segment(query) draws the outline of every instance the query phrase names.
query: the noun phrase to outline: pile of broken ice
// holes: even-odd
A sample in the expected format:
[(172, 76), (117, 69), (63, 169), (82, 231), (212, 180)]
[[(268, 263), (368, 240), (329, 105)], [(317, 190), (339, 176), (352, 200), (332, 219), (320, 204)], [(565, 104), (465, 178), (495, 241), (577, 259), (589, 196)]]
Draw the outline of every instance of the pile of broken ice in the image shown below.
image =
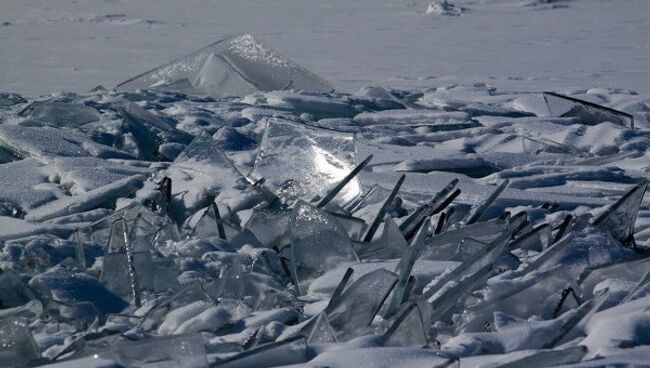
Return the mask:
[[(299, 364), (334, 367), (365, 366), (546, 366), (581, 362), (585, 366), (631, 362), (649, 353), (650, 261), (646, 254), (650, 213), (644, 203), (650, 141), (642, 130), (635, 130), (633, 116), (592, 102), (552, 93), (507, 94), (482, 85), (407, 91), (367, 88), (354, 95), (331, 92), (329, 84), (247, 35), (227, 39), (121, 84), (116, 91), (99, 90), (86, 94), (58, 94), (28, 101), (15, 94), (0, 94), (0, 366), (69, 365), (155, 367), (266, 367)], [(617, 94), (642, 120), (647, 118), (637, 95)]]

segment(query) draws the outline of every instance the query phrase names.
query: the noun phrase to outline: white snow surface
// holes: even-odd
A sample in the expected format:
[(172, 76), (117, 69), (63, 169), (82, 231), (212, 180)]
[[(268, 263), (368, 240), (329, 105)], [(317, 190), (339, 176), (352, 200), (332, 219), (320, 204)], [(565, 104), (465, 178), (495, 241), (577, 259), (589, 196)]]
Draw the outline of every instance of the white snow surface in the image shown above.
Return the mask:
[[(644, 365), (650, 358), (650, 197), (643, 197), (650, 174), (650, 20), (650, 1), (612, 0), (279, 1), (255, 3), (234, 1), (72, 0), (33, 2), (5, 0), (0, 3), (0, 339), (0, 366), (33, 365), (69, 366), (296, 367), (577, 366)], [(232, 97), (187, 95), (175, 80), (166, 90), (113, 91), (113, 85), (239, 31), (246, 42), (232, 45), (236, 54), (263, 64), (293, 60), (336, 86), (333, 92), (257, 91), (253, 86)], [(546, 103), (545, 90), (617, 110), (634, 119), (634, 129), (583, 109), (558, 117)], [(427, 216), (418, 234), (406, 234), (407, 218), (454, 180), (459, 193), (442, 212)], [(334, 200), (317, 208), (324, 195), (358, 163), (372, 153), (373, 158)], [(401, 186), (372, 237), (372, 221), (397, 182)], [(479, 205), (507, 180), (508, 186), (487, 206)], [(270, 121), (278, 123), (272, 140), (266, 130)], [(311, 208), (300, 219), (293, 207)], [(296, 188), (309, 184), (309, 198)], [(170, 199), (162, 187), (171, 178)], [(207, 71), (200, 83), (214, 83)], [(258, 38), (281, 53), (261, 47)], [(621, 197), (629, 200), (612, 213)], [(395, 224), (383, 226), (387, 215)]]

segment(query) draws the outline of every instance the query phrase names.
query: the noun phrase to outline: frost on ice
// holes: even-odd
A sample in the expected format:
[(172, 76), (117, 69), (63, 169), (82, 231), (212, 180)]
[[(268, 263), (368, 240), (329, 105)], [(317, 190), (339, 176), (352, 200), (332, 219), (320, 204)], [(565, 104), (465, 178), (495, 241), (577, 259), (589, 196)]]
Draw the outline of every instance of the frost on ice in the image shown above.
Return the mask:
[[(329, 85), (245, 34), (222, 41), (125, 83), (117, 91), (49, 96), (31, 100), (8, 94), (0, 108), (0, 271), (0, 366), (92, 365), (213, 367), (312, 366), (448, 365), (597, 364), (599, 358), (624, 363), (624, 352), (646, 350), (650, 285), (649, 259), (650, 219), (646, 200), (649, 139), (621, 112), (587, 102), (592, 96), (498, 92), (486, 86), (457, 86), (408, 91), (372, 87), (353, 94), (333, 93)], [(647, 123), (642, 106), (634, 114), (637, 127)], [(247, 95), (241, 98), (217, 98), (223, 95)], [(618, 101), (639, 96), (615, 95)], [(605, 333), (615, 329), (617, 339)]]

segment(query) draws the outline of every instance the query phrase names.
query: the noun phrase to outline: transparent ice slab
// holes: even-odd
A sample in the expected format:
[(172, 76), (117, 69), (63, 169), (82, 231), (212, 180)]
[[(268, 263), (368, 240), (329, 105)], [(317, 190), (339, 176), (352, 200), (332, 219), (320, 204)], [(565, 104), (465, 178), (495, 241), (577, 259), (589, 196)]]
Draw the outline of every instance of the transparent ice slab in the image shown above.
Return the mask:
[(105, 351), (98, 352), (97, 355), (101, 358), (110, 359), (126, 366), (154, 368), (173, 368), (177, 367), (188, 368), (207, 368), (208, 364), (202, 336), (199, 334), (186, 334), (152, 338), (139, 341), (130, 341), (127, 343), (122, 343)]
[(40, 353), (36, 344), (28, 327), (28, 321), (21, 319), (9, 319), (7, 320), (0, 320), (0, 366), (7, 367), (15, 367), (28, 366), (29, 363), (40, 358)]
[(292, 271), (299, 290), (303, 289), (303, 283), (319, 276), (343, 263), (359, 261), (351, 242), (345, 230), (334, 217), (326, 212), (301, 201), (296, 204), (293, 210), (290, 221), (291, 247), (290, 246)]
[[(159, 86), (169, 91), (176, 86), (183, 87), (180, 91), (210, 95), (214, 97), (246, 95), (257, 90), (266, 91), (289, 89), (303, 90), (309, 92), (329, 92), (334, 89), (328, 82), (284, 57), (277, 51), (267, 46), (250, 34), (242, 34), (220, 40), (189, 55), (182, 57), (137, 76), (118, 85), (116, 89), (120, 91), (151, 88)], [(188, 81), (192, 87), (188, 92)]]
[(548, 108), (550, 115), (556, 117), (573, 117), (580, 118), (583, 124), (595, 125), (606, 121), (618, 124), (630, 128), (634, 128), (634, 119), (632, 115), (621, 111), (587, 101), (551, 92), (544, 92), (543, 96)]
[(346, 289), (342, 293), (333, 296), (325, 311), (330, 321), (331, 326), (337, 333), (337, 337), (345, 340), (350, 338), (367, 326), (369, 326), (372, 321), (398, 280), (398, 275), (384, 269), (377, 269), (360, 277)]
[(215, 367), (226, 368), (254, 368), (262, 366), (268, 367), (281, 366), (303, 363), (308, 360), (306, 338), (303, 336), (298, 336), (279, 342), (274, 342), (260, 346), (214, 364)]
[[(275, 118), (268, 118), (266, 122), (266, 129), (255, 162), (252, 174), (258, 178), (265, 178), (267, 183), (270, 188), (277, 191), (281, 189), (290, 197), (309, 201), (316, 197), (320, 198), (324, 196), (353, 170), (357, 164), (356, 159), (355, 134), (340, 132), (311, 126)], [(341, 205), (349, 202), (362, 192), (359, 181), (355, 176), (330, 203)]]

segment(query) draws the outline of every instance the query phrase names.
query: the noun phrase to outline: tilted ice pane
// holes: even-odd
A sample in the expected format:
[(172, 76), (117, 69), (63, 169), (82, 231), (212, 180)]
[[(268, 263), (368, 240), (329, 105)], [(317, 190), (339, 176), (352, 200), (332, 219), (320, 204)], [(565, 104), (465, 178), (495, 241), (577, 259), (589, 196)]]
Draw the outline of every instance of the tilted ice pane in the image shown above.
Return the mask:
[(28, 328), (28, 321), (20, 319), (10, 319), (6, 320), (0, 320), (0, 366), (7, 367), (15, 367), (28, 366), (29, 362), (40, 358), (39, 350)]
[(370, 324), (398, 280), (398, 275), (384, 269), (377, 269), (360, 277), (344, 291), (340, 296), (332, 298), (325, 311), (329, 318), (332, 326), (339, 336), (352, 336), (358, 330)]
[[(272, 189), (277, 190), (290, 185), (289, 190), (292, 196), (309, 201), (315, 197), (322, 197), (352, 171), (356, 165), (356, 157), (355, 138), (354, 134), (325, 129), (275, 118), (268, 118), (266, 128), (255, 162), (252, 174), (259, 178), (263, 177)], [(355, 177), (341, 190), (332, 203), (341, 204), (347, 203), (361, 193), (359, 179)]]
[(130, 341), (127, 343), (123, 343), (108, 350), (97, 353), (99, 357), (113, 360), (126, 366), (170, 368), (174, 367), (191, 368), (199, 368), (208, 367), (205, 349), (202, 336), (199, 334), (186, 334), (152, 338), (139, 341)]
[(217, 97), (232, 95), (244, 95), (256, 90), (267, 91), (287, 89), (295, 89), (313, 92), (329, 92), (334, 89), (328, 82), (287, 59), (249, 34), (244, 34), (220, 40), (189, 55), (180, 58), (137, 76), (118, 85), (116, 90), (130, 90), (157, 87), (169, 90), (177, 86), (183, 92), (190, 92), (189, 82), (191, 85), (191, 92), (208, 94)]
[(575, 117), (580, 118), (582, 123), (593, 125), (608, 121), (614, 123), (630, 128), (634, 128), (634, 120), (632, 115), (624, 112), (583, 100), (550, 92), (545, 92), (544, 96), (550, 115), (556, 117)]
[(603, 214), (593, 222), (595, 226), (604, 231), (608, 232), (617, 240), (623, 243), (629, 242), (629, 237), (634, 233), (634, 227), (640, 206), (642, 202), (648, 183), (646, 180), (640, 184), (636, 186), (628, 192), (613, 205)]
[(422, 347), (427, 344), (426, 337), (426, 333), (423, 325), (421, 313), (416, 303), (411, 303), (397, 313), (391, 325), (382, 337), (383, 346), (404, 347)]
[(295, 279), (298, 285), (306, 281), (322, 275), (327, 271), (347, 262), (357, 262), (358, 258), (344, 228), (329, 213), (301, 201), (294, 207), (290, 221), (291, 247), (291, 263)]
[(244, 96), (257, 91), (257, 88), (247, 81), (222, 55), (218, 55), (213, 53), (208, 58), (195, 78), (192, 84), (196, 89), (211, 96), (224, 96), (228, 95), (239, 96)]

